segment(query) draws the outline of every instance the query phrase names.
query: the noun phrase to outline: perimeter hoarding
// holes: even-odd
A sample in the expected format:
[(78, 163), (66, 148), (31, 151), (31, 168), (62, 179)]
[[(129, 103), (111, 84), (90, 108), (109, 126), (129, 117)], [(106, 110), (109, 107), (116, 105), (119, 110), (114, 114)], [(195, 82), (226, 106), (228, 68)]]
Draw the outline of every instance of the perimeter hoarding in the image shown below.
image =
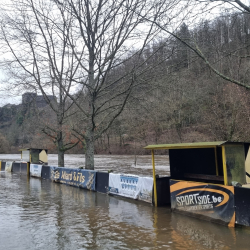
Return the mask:
[(12, 171), (13, 162), (6, 162), (5, 167), (5, 171), (9, 172), (13, 172)]
[(50, 167), (51, 170), (50, 175), (51, 180), (65, 184), (72, 185), (70, 186), (75, 186), (91, 190), (95, 190), (96, 171), (87, 170), (79, 169), (73, 169), (57, 167)]
[(103, 172), (97, 172), (96, 175), (96, 190), (97, 192), (106, 193), (108, 192), (109, 182), (109, 173)]
[(109, 193), (134, 199), (137, 199), (151, 203), (152, 203), (153, 177), (140, 177), (135, 175), (117, 174), (110, 173), (109, 176)]
[(6, 162), (1, 161), (1, 171), (5, 171)]
[(13, 162), (12, 167), (12, 172), (17, 172), (18, 173), (19, 172), (20, 174), (20, 162)]
[(41, 178), (42, 166), (43, 165), (34, 164), (30, 164), (30, 176), (37, 177)]
[(235, 187), (235, 204), (236, 220), (236, 224), (238, 224), (244, 226), (250, 226), (250, 211), (249, 213), (250, 205), (250, 198), (249, 200), (250, 194), (250, 188), (240, 187)]
[(51, 172), (51, 166), (42, 166), (41, 177), (41, 178), (46, 179), (52, 179), (50, 178)]
[(194, 182), (182, 181), (174, 180), (170, 180), (171, 204), (171, 209), (174, 211), (186, 214), (188, 215), (215, 222), (228, 225), (228, 227), (235, 227), (235, 218), (234, 195), (234, 186), (227, 186)]

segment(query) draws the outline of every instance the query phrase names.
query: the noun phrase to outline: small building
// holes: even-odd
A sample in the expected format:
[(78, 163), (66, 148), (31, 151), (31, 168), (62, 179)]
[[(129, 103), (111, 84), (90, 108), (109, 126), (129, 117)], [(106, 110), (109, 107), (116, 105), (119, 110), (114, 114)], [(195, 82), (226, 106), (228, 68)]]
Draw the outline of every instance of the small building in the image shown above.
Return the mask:
[(248, 212), (250, 205), (250, 154), (249, 147), (250, 143), (240, 142), (218, 141), (220, 142), (208, 142), (188, 143), (172, 144), (150, 145), (144, 148), (151, 150), (152, 154), (155, 205), (157, 206), (157, 197), (155, 171), (154, 154), (155, 150), (169, 150), (170, 174), (170, 180), (171, 210), (177, 212), (227, 225), (232, 228), (237, 224), (250, 226), (250, 215)]
[(21, 151), (21, 160), (27, 162), (29, 162), (31, 164), (41, 164), (48, 165), (48, 150), (46, 149), (39, 149), (31, 148), (25, 148), (27, 149), (22, 149), (18, 150)]

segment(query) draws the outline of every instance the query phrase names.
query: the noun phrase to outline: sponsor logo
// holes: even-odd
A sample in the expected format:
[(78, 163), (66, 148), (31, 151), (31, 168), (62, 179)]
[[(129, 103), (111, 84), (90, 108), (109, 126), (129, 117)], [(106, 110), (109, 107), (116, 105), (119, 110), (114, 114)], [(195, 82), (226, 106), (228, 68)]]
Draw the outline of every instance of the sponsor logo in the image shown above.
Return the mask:
[(152, 198), (150, 194), (148, 194), (140, 192), (139, 197), (141, 200), (147, 200), (145, 201), (150, 200), (152, 199)]
[(137, 185), (138, 183), (138, 177), (133, 176), (129, 176), (121, 175), (120, 178), (120, 182), (126, 184), (124, 183), (128, 184), (132, 184)]
[[(176, 195), (176, 199), (177, 205), (178, 207), (194, 205), (200, 205), (213, 204), (213, 206), (218, 207), (226, 203), (229, 199), (229, 195), (225, 192), (221, 190), (217, 190), (209, 188), (203, 188), (201, 189), (195, 188), (193, 189), (184, 191)], [(194, 192), (198, 192), (196, 193), (192, 193)], [(199, 194), (202, 193), (201, 195)]]
[(117, 188), (109, 187), (109, 192), (112, 193), (119, 193)]
[(212, 184), (194, 182), (180, 181), (170, 180), (171, 200), (171, 208), (174, 210), (184, 211), (200, 218), (204, 218), (200, 215), (213, 219), (217, 222), (227, 223), (228, 227), (233, 227), (235, 222), (234, 192), (234, 187)]

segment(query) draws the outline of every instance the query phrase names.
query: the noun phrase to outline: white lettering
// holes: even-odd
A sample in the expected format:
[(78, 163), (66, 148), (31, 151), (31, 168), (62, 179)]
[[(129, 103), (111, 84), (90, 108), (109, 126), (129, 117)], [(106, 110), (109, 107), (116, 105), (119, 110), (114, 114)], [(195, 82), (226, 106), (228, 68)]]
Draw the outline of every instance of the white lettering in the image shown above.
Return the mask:
[(181, 206), (180, 197), (176, 197), (177, 205), (180, 206)]
[(200, 195), (198, 193), (193, 195), (195, 199), (195, 203), (197, 204), (197, 201), (196, 196)]
[(189, 195), (189, 200), (190, 204), (194, 204), (193, 197), (193, 195)]
[(186, 205), (187, 205), (191, 204), (189, 202), (189, 198), (187, 194), (185, 197), (185, 201)]
[(199, 205), (202, 204), (202, 198), (203, 197), (199, 196), (196, 198), (198, 199), (198, 203)]

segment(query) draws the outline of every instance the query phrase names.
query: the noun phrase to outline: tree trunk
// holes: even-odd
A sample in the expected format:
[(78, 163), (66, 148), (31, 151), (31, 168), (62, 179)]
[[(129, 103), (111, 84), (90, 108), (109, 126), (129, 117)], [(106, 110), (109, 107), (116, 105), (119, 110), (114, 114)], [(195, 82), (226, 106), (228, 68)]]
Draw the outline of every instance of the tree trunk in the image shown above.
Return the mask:
[(58, 166), (60, 167), (64, 167), (64, 155), (65, 151), (63, 149), (64, 146), (63, 141), (62, 132), (60, 132), (62, 131), (58, 132), (57, 139), (57, 143), (58, 159)]
[(86, 143), (85, 160), (85, 169), (95, 170), (94, 169), (94, 132), (90, 129), (89, 130), (86, 134), (86, 140), (85, 138)]
[(61, 151), (59, 148), (58, 151), (58, 166), (60, 167), (64, 167), (64, 151)]

